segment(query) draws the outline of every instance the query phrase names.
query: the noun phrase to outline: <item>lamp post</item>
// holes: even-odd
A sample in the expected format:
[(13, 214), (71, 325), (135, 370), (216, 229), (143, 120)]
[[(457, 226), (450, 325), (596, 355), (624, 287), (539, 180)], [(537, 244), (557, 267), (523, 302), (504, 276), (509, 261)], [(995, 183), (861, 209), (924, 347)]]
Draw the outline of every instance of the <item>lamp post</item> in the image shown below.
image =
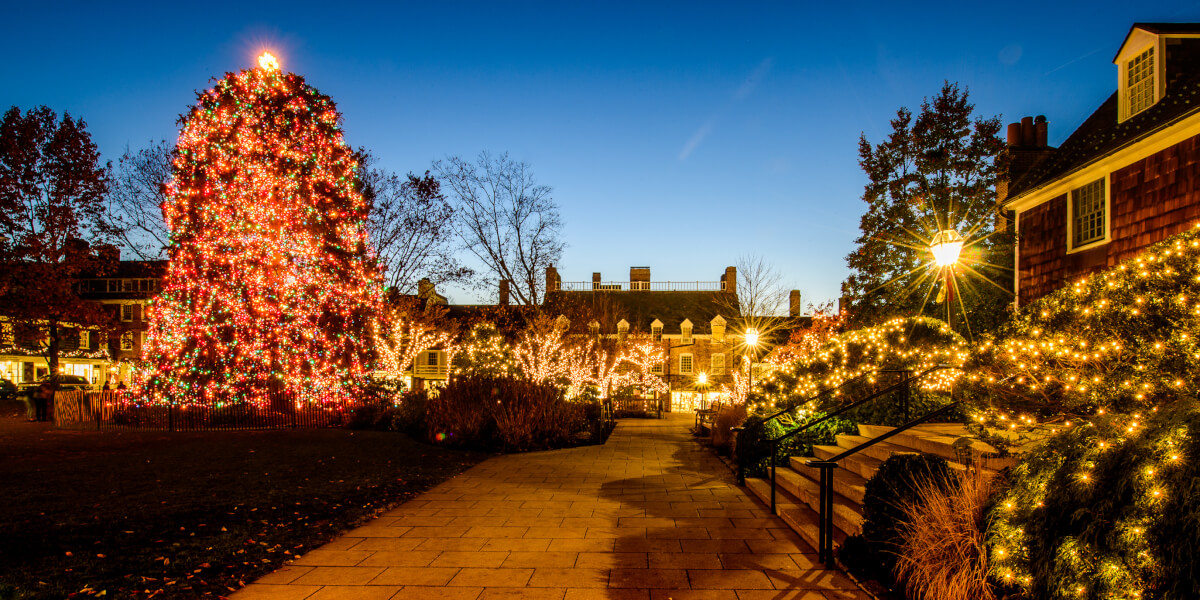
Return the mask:
[(706, 396), (708, 380), (707, 372), (700, 372), (697, 377), (697, 382), (700, 387), (702, 396), (701, 404), (702, 410), (706, 410), (708, 407)]
[(745, 333), (745, 343), (751, 350), (750, 358), (748, 368), (748, 384), (746, 402), (748, 402), (753, 383), (753, 365), (756, 357), (754, 356), (759, 338), (759, 331), (755, 328), (748, 328)]
[(946, 316), (948, 325), (953, 332), (952, 317), (952, 306), (954, 298), (953, 277), (954, 266), (958, 261), (963, 245), (963, 239), (955, 229), (946, 229), (938, 232), (931, 241), (930, 248), (935, 263), (942, 271), (944, 276), (946, 295)]

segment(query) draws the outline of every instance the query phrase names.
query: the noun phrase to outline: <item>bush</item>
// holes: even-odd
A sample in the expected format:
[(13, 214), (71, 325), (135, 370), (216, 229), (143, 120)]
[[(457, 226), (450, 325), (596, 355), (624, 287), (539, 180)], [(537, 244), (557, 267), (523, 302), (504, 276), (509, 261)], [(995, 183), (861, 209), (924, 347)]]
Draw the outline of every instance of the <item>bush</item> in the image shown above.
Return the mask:
[(913, 501), (902, 503), (903, 523), (900, 527), (901, 543), (896, 563), (895, 578), (904, 584), (909, 597), (927, 600), (956, 600), (964, 598), (992, 600), (995, 596), (988, 582), (988, 555), (985, 543), (986, 509), (998, 483), (994, 477), (976, 469), (961, 476), (948, 487), (934, 481), (923, 481), (918, 483)]
[(436, 397), (427, 399), (426, 428), (428, 439), (444, 444), (517, 451), (558, 447), (572, 443), (576, 433), (589, 427), (584, 413), (586, 404), (566, 401), (559, 386), (510, 377), (468, 376), (454, 379)]
[(1011, 484), (990, 512), (989, 545), (993, 558), (991, 572), (994, 582), (1010, 585), (1009, 592), (1031, 598), (1071, 596), (1081, 598), (1129, 597), (1135, 591), (1143, 598), (1193, 598), (1200, 587), (1200, 483), (1200, 405), (1195, 398), (1160, 397), (1165, 409), (1139, 416), (1102, 414), (1062, 431), (1011, 469)]
[(429, 397), (426, 390), (406, 392), (402, 397), (397, 407), (393, 410), (389, 430), (402, 432), (412, 437), (422, 439), (427, 429), (426, 422), (426, 415)]
[(902, 547), (906, 524), (910, 523), (903, 507), (917, 502), (920, 488), (932, 486), (947, 491), (955, 482), (955, 475), (945, 460), (939, 457), (919, 454), (902, 454), (893, 456), (882, 463), (874, 476), (867, 482), (863, 505), (863, 527), (861, 536), (852, 536), (842, 547), (839, 557), (852, 573), (868, 579), (873, 579), (889, 587), (895, 587), (896, 558)]
[[(748, 477), (765, 477), (769, 472), (771, 446), (770, 441), (824, 416), (819, 412), (804, 418), (792, 417), (792, 423), (782, 422), (779, 418), (764, 422), (765, 415), (755, 414), (745, 419), (742, 431), (738, 434), (736, 446), (736, 460)], [(806, 456), (812, 454), (814, 445), (830, 445), (836, 443), (836, 434), (856, 432), (858, 428), (853, 422), (836, 417), (796, 435), (778, 444), (776, 456), (777, 467), (787, 465), (790, 456)]]

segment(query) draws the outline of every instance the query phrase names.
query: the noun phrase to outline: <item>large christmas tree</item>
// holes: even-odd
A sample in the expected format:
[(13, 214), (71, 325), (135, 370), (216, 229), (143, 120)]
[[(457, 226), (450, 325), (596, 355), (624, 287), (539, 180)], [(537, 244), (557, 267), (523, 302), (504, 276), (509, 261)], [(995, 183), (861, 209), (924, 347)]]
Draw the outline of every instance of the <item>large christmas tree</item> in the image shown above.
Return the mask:
[(171, 233), (170, 262), (165, 289), (154, 306), (146, 353), (154, 368), (149, 383), (154, 394), (173, 402), (261, 402), (268, 392), (289, 391), (303, 397), (343, 395), (359, 376), (370, 370), (371, 321), (380, 301), (379, 279), (367, 252), (364, 224), (369, 208), (358, 189), (355, 154), (345, 145), (334, 103), (294, 74), (282, 72), (271, 55), (264, 55), (256, 68), (228, 74), (200, 96), (197, 104), (183, 120), (164, 214)]

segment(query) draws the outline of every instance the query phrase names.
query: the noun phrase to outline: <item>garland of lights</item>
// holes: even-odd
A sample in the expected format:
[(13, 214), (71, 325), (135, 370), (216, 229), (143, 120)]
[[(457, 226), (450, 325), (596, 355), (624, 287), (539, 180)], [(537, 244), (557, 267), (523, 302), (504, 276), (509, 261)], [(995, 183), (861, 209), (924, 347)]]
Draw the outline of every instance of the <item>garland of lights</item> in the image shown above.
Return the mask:
[[(1194, 228), (1161, 242), (1116, 267), (1079, 280), (1025, 308), (976, 353), (972, 385), (989, 392), (993, 405), (982, 407), (974, 417), (981, 425), (1008, 430), (1016, 436), (1047, 439), (1045, 446), (1012, 470), (1010, 487), (993, 512), (989, 534), (991, 575), (997, 582), (1077, 597), (1138, 598), (1158, 581), (1159, 549), (1145, 535), (1162, 516), (1161, 506), (1170, 491), (1158, 483), (1161, 475), (1183, 464), (1187, 430), (1158, 415), (1160, 404), (1195, 408), (1200, 383), (1182, 375), (1200, 370), (1200, 228)], [(1029, 524), (1037, 522), (1048, 494), (1059, 492), (1101, 497), (1108, 491), (1093, 489), (1093, 472), (1107, 463), (1115, 452), (1133, 442), (1150, 448), (1137, 464), (1125, 465), (1125, 484), (1133, 487), (1134, 500), (1103, 542), (1065, 537), (1050, 556), (1030, 556)], [(1050, 581), (1033, 566), (1050, 560), (1055, 575)]]
[(294, 74), (281, 72), (271, 55), (263, 55), (259, 67), (227, 75), (204, 93), (182, 123), (164, 216), (171, 233), (170, 260), (164, 290), (152, 307), (145, 352), (155, 366), (148, 382), (156, 398), (171, 402), (265, 401), (265, 391), (289, 391), (302, 398), (353, 394), (355, 378), (373, 370), (371, 321), (380, 304), (381, 284), (367, 254), (364, 226), (369, 207), (358, 189), (355, 154), (345, 145), (335, 104)]

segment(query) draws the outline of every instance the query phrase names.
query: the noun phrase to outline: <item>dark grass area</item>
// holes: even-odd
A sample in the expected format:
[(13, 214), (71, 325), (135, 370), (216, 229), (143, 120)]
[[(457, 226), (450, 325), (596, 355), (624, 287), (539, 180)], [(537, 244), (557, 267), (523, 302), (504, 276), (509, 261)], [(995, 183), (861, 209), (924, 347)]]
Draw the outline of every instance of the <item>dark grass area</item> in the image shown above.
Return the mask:
[(417, 443), (402, 434), (338, 429), (184, 433), (63, 431), (19, 417), (19, 402), (0, 405), (0, 580), (0, 598), (59, 598), (103, 595), (110, 598), (186, 598), (223, 596), (389, 507), (406, 500), (488, 457), (484, 453), (448, 450)]

